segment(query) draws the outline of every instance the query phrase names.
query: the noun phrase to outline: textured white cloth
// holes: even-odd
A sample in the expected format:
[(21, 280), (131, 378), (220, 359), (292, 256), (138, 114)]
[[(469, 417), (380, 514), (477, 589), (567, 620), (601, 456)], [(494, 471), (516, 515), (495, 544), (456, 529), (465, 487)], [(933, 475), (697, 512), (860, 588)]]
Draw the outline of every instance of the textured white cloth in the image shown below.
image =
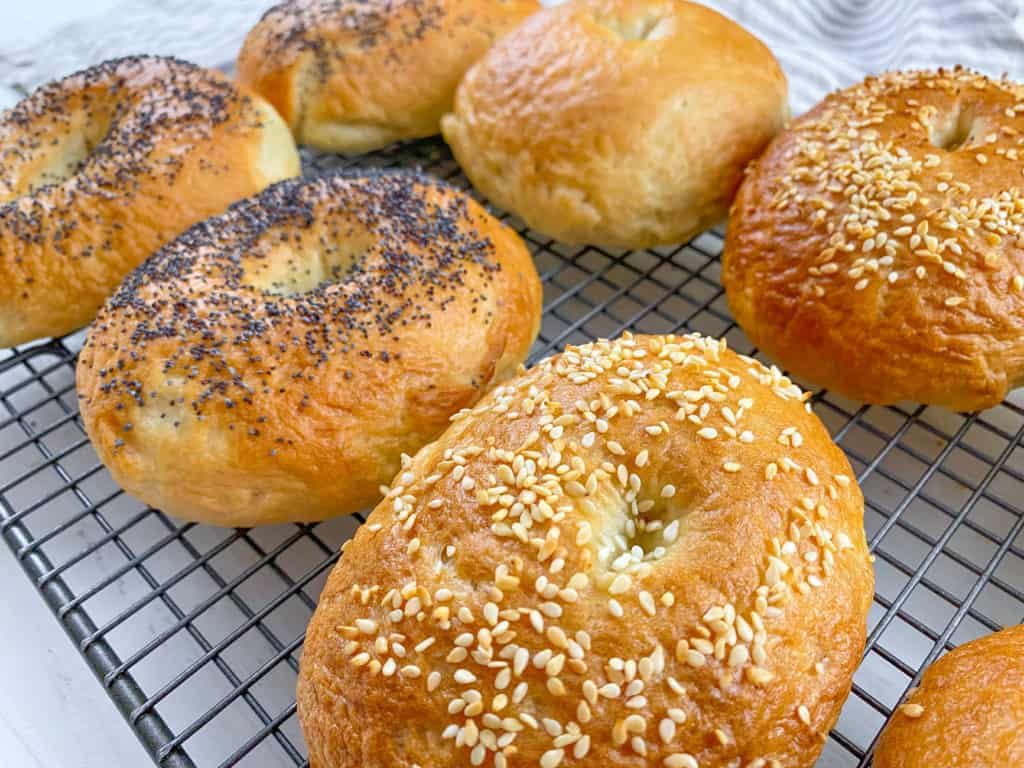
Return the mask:
[[(959, 63), (995, 76), (1005, 73), (1024, 81), (1024, 20), (1021, 13), (1022, 0), (706, 0), (711, 5), (750, 29), (771, 47), (789, 76), (793, 111), (798, 114), (813, 105), (829, 90), (856, 82), (869, 73), (898, 68), (948, 66)], [(209, 66), (230, 65), (246, 33), (272, 3), (267, 0), (126, 0), (111, 10), (88, 20), (65, 25), (47, 38), (22, 49), (0, 54), (0, 84), (26, 89), (108, 58), (136, 53), (171, 54)]]

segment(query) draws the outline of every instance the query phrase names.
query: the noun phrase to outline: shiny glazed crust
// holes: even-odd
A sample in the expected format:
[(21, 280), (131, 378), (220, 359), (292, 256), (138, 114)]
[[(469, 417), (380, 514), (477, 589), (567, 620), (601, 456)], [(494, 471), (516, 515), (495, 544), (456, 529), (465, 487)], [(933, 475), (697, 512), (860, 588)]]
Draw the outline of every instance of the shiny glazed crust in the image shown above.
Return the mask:
[(442, 120), (443, 135), (472, 183), (496, 204), (521, 216), (532, 227), (561, 241), (636, 248), (683, 241), (723, 218), (747, 163), (758, 155), (782, 126), (788, 111), (786, 78), (768, 48), (742, 28), (707, 7), (677, 0), (573, 0), (534, 15), (493, 47), (468, 73), (457, 91), (454, 112)]
[(127, 273), (162, 245), (198, 221), (224, 210), (230, 203), (299, 172), (298, 152), (280, 117), (264, 102), (220, 75), (171, 58), (135, 57), (109, 61), (41, 88), (0, 116), (0, 319), (0, 347), (71, 332), (88, 323), (102, 303)]
[(774, 371), (705, 337), (629, 337), (568, 349), (493, 391), (402, 467), (388, 494), (346, 547), (320, 598), (304, 647), (296, 698), (313, 768), (380, 768), (397, 766), (530, 768), (563, 766), (800, 768), (813, 765), (848, 693), (863, 646), (874, 581), (863, 530), (863, 500), (845, 457), (795, 387)]
[(407, 172), (358, 176), (338, 175), (282, 182), (186, 232), (133, 272), (100, 312), (79, 358), (77, 379), (83, 423), (99, 455), (123, 489), (152, 505), (181, 518), (228, 526), (317, 520), (358, 510), (380, 498), (378, 488), (395, 474), (402, 452), (413, 452), (443, 431), (452, 412), (475, 402), (491, 383), (510, 376), (525, 357), (539, 327), (541, 288), (531, 257), (519, 238), (465, 195), (437, 181)]
[(541, 7), (535, 0), (290, 0), (271, 8), (247, 37), (238, 59), (238, 78), (268, 99), (282, 113), (299, 142), (331, 152), (354, 153), (369, 151), (397, 141), (438, 134), (441, 116), (451, 109), (455, 88), (468, 67), (488, 49), (492, 42)]
[(994, 406), (1024, 380), (1024, 253), (1020, 240), (1024, 215), (1024, 178), (1021, 173), (1024, 146), (1024, 89), (1006, 80), (998, 81), (959, 70), (889, 73), (833, 94), (778, 137), (746, 177), (733, 207), (723, 257), (723, 281), (733, 313), (752, 341), (793, 373), (852, 398), (874, 404), (912, 400), (966, 411)]
[(926, 671), (919, 686), (896, 711), (880, 738), (874, 757), (874, 768), (933, 768), (940, 766), (963, 768), (1006, 768), (1024, 765), (1024, 624), (968, 643), (947, 654)]

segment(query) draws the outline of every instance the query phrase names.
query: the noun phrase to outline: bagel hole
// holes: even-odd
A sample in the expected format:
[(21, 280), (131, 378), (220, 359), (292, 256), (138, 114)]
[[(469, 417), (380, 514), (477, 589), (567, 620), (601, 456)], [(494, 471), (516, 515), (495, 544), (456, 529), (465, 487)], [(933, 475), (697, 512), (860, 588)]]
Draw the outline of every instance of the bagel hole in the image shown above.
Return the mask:
[(666, 38), (671, 35), (673, 28), (673, 19), (662, 8), (650, 9), (647, 13), (627, 19), (608, 17), (595, 17), (597, 23), (609, 30), (622, 40), (635, 41), (652, 41)]
[(622, 498), (620, 504), (613, 507), (619, 511), (601, 529), (597, 545), (598, 562), (609, 572), (631, 574), (643, 569), (643, 563), (652, 564), (666, 556), (674, 544), (684, 533), (686, 501), (678, 498), (672, 499), (639, 499), (632, 501)]
[(936, 119), (930, 126), (930, 140), (933, 146), (951, 152), (971, 143), (973, 130), (976, 122), (972, 110), (958, 103), (955, 109)]
[(281, 296), (293, 296), (307, 293), (329, 284), (343, 282), (359, 269), (363, 259), (372, 245), (372, 241), (368, 236), (339, 242), (326, 242), (322, 240), (309, 244), (283, 241), (275, 245), (265, 257), (246, 262), (243, 283), (266, 293)]
[(43, 187), (61, 184), (79, 173), (109, 133), (113, 120), (110, 114), (79, 113), (72, 116), (70, 125), (63, 135), (52, 141), (48, 152), (34, 168), (32, 173), (25, 179), (23, 194), (32, 194)]

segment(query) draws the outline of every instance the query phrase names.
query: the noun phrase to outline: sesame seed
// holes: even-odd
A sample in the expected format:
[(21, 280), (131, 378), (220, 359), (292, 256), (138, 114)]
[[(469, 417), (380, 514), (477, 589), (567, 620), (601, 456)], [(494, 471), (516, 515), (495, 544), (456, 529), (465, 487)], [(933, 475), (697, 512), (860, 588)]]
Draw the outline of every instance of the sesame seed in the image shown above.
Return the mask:
[(626, 717), (623, 722), (627, 732), (636, 734), (645, 732), (647, 724), (646, 719), (640, 715), (636, 714), (631, 714)]
[(685, 753), (678, 753), (666, 757), (663, 761), (664, 768), (699, 768), (698, 762), (692, 755)]
[(718, 434), (717, 430), (711, 427), (705, 427), (697, 431), (698, 436), (704, 439), (711, 440), (715, 439)]
[(513, 672), (517, 677), (520, 676), (525, 669), (530, 657), (529, 651), (525, 647), (521, 647), (516, 650), (513, 661)]
[(573, 756), (577, 759), (583, 759), (587, 754), (589, 750), (591, 741), (590, 740), (590, 735), (584, 734), (576, 743), (573, 750)]
[(798, 716), (801, 722), (806, 725), (810, 726), (811, 723), (809, 709), (804, 705), (800, 705), (797, 710)]
[(728, 666), (733, 667), (739, 667), (746, 663), (749, 659), (749, 651), (745, 645), (735, 645), (730, 652), (728, 660)]
[(924, 712), (924, 708), (922, 705), (914, 703), (909, 703), (903, 705), (899, 708), (902, 714), (910, 718), (915, 719), (920, 718)]
[(648, 591), (641, 591), (639, 594), (639, 601), (644, 611), (650, 616), (654, 616), (656, 612), (656, 605), (653, 597)]
[(674, 739), (676, 732), (676, 724), (672, 719), (666, 718), (660, 721), (658, 729), (659, 735), (664, 744), (669, 744)]
[(646, 756), (647, 752), (646, 743), (641, 736), (633, 736), (630, 741), (630, 747), (635, 753), (642, 756)]
[(670, 544), (676, 541), (679, 533), (680, 524), (680, 520), (674, 520), (665, 527), (662, 532), (663, 539)]
[[(695, 637), (690, 640), (691, 644), (694, 648), (705, 656), (709, 656), (713, 655), (715, 651), (714, 644), (704, 637)], [(710, 637), (710, 631), (706, 634)]]
[(629, 590), (632, 584), (632, 579), (626, 574), (618, 574), (611, 583), (608, 588), (608, 592), (613, 595), (620, 595)]
[(667, 714), (676, 724), (682, 724), (686, 722), (687, 718), (685, 711), (679, 708), (670, 708), (667, 712)]
[(759, 686), (767, 685), (774, 679), (774, 675), (768, 670), (759, 666), (753, 666), (747, 668), (745, 673), (748, 680), (752, 683)]

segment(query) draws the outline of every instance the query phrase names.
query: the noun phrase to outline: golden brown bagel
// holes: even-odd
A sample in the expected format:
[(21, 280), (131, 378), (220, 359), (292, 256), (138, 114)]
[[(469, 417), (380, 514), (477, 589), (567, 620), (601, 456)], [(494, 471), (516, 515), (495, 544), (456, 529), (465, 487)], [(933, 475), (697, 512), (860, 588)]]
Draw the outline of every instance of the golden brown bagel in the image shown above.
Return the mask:
[(926, 671), (919, 686), (893, 714), (880, 739), (874, 757), (874, 768), (1006, 768), (1024, 765), (1024, 624), (968, 643), (947, 654)]
[(172, 58), (135, 57), (109, 61), (43, 87), (0, 116), (0, 348), (45, 336), (59, 336), (85, 325), (124, 276), (157, 248), (193, 224), (224, 209), (234, 201), (300, 171), (296, 147), (280, 117), (266, 103), (234, 85), (221, 75)]
[(803, 393), (778, 374), (706, 337), (630, 336), (572, 348), (495, 389), (403, 467), (389, 493), (346, 547), (324, 590), (306, 638), (296, 695), (312, 768), (381, 768), (395, 766), (528, 768), (557, 766), (701, 768), (803, 768), (813, 763), (839, 713), (861, 655), (874, 582), (862, 524), (863, 500), (844, 455), (806, 407)]
[(438, 134), (441, 116), (451, 109), (455, 88), (468, 67), (498, 38), (540, 7), (537, 0), (289, 0), (271, 8), (248, 36), (238, 57), (238, 78), (268, 99), (283, 115), (299, 142), (330, 152), (362, 153), (401, 140)]
[(351, 175), (282, 182), (186, 232), (133, 272), (100, 312), (79, 358), (77, 379), (83, 423), (99, 455), (121, 487), (152, 505), (181, 518), (231, 526), (318, 519), (356, 511), (379, 498), (378, 488), (397, 471), (400, 457), (439, 435), (453, 412), (474, 402), (491, 383), (511, 375), (524, 358), (539, 328), (541, 289), (531, 257), (519, 238), (463, 193), (419, 174)]
[(857, 400), (878, 404), (912, 400), (966, 411), (993, 406), (1024, 379), (1024, 253), (1020, 240), (1023, 221), (1024, 87), (960, 70), (890, 73), (833, 94), (774, 141), (744, 181), (733, 208), (723, 258), (723, 280), (734, 315), (753, 342), (795, 374)]
[(724, 217), (747, 162), (755, 158), (781, 128), (787, 113), (786, 80), (775, 58), (758, 39), (709, 8), (679, 0), (574, 0), (538, 13), (496, 44), (468, 73), (457, 91), (454, 112), (442, 120), (443, 134), (470, 180), (493, 202), (523, 218), (531, 227), (562, 241), (634, 248), (684, 241)]

